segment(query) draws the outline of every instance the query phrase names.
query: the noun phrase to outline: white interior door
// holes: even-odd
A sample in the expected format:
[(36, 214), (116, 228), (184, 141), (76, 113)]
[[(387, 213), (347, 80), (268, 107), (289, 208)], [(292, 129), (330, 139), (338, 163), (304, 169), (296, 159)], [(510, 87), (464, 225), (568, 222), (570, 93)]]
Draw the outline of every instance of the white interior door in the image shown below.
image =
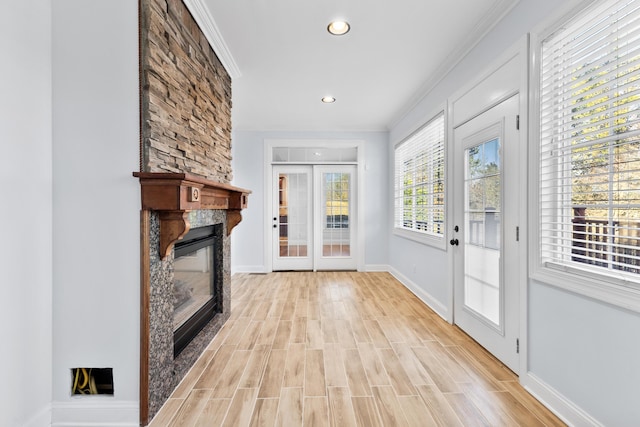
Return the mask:
[(273, 270), (313, 270), (313, 171), (312, 166), (295, 166), (273, 166)]
[(316, 210), (315, 208), (315, 258), (314, 262), (315, 270), (357, 270), (356, 251), (356, 211), (356, 167), (352, 165), (333, 165), (329, 166), (314, 166)]
[(356, 165), (278, 165), (273, 167), (273, 270), (357, 270), (356, 231)]
[(518, 161), (519, 137), (517, 127), (517, 121), (519, 96), (516, 95), (458, 127), (454, 131), (454, 231), (451, 242), (454, 253), (454, 322), (472, 337), (514, 371), (518, 372), (519, 291), (518, 274), (518, 215), (519, 198), (525, 196), (519, 194)]

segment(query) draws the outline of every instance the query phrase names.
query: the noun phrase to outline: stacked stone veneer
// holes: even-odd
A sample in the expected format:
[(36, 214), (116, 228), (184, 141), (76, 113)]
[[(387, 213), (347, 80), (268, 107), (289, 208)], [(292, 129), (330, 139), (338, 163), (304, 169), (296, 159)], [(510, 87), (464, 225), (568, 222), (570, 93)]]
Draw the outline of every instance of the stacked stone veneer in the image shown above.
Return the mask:
[[(141, 159), (141, 172), (189, 172), (217, 182), (228, 183), (232, 180), (231, 159), (231, 80), (188, 10), (181, 0), (140, 0)], [(223, 253), (215, 256), (223, 256), (222, 312), (210, 322), (174, 361), (173, 354), (173, 253), (164, 260), (159, 255), (159, 220), (157, 214), (151, 211), (150, 241), (149, 374), (149, 391), (148, 398), (149, 420), (154, 416), (230, 315), (230, 252), (229, 237), (223, 232)], [(190, 211), (189, 220), (192, 228), (221, 224), (226, 231), (226, 211), (218, 210)]]
[(141, 154), (143, 172), (189, 172), (219, 182), (228, 183), (232, 180), (231, 159), (231, 79), (188, 10), (181, 0), (140, 0), (141, 30), (142, 135), (143, 139)]

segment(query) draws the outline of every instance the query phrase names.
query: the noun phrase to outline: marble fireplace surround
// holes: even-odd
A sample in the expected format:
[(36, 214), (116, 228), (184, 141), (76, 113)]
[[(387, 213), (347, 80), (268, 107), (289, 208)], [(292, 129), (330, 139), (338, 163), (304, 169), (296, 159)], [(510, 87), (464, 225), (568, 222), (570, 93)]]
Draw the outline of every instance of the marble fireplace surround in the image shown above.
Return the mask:
[[(241, 210), (246, 208), (249, 190), (211, 181), (190, 173), (166, 173), (134, 172), (134, 176), (140, 179), (142, 201), (141, 220), (141, 329), (140, 368), (140, 415), (141, 425), (146, 425), (158, 411), (230, 315), (230, 232), (241, 220)], [(222, 289), (216, 289), (222, 296), (222, 309), (174, 360), (173, 353), (173, 245), (191, 229), (216, 224), (223, 224), (223, 249), (221, 254), (223, 270)]]

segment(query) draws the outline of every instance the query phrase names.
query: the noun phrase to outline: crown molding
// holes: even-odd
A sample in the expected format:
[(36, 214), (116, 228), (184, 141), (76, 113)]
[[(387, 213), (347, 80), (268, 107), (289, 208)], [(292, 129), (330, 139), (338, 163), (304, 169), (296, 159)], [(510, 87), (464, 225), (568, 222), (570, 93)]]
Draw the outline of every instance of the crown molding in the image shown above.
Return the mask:
[(242, 74), (222, 36), (208, 8), (203, 0), (183, 0), (185, 4), (205, 36), (224, 67), (232, 79), (239, 78)]
[(451, 52), (431, 76), (415, 93), (415, 94), (394, 117), (386, 128), (389, 130), (393, 129), (439, 84), (486, 35), (518, 4), (520, 0), (497, 0), (486, 14), (477, 23), (474, 28), (459, 47)]

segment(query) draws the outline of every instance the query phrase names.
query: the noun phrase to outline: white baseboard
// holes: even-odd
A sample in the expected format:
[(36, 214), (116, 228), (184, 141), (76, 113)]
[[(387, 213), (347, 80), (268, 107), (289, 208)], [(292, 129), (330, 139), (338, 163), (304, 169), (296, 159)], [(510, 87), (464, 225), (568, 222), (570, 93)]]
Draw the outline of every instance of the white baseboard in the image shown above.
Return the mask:
[(52, 409), (52, 418), (51, 427), (139, 427), (139, 405), (137, 401), (99, 401), (100, 397), (86, 396), (70, 402), (54, 402)]
[[(242, 273), (258, 273), (262, 274), (267, 273), (267, 271), (264, 266), (260, 265), (248, 266), (231, 266), (231, 274)], [(368, 265), (365, 265), (364, 270), (366, 272), (389, 272), (391, 268), (387, 265), (377, 265), (372, 264)]]
[(436, 299), (394, 268), (390, 266), (389, 272), (408, 289), (441, 317), (446, 321), (448, 317), (448, 310), (446, 306)]
[(24, 425), (24, 427), (50, 427), (51, 425), (52, 413), (52, 409), (50, 404), (47, 405), (30, 418)]
[(365, 272), (389, 272), (391, 268), (387, 265), (375, 265), (369, 264), (371, 265), (365, 265)]
[(539, 378), (531, 372), (527, 372), (525, 376), (521, 376), (520, 381), (523, 387), (545, 406), (553, 412), (564, 422), (568, 425), (574, 427), (603, 427), (603, 425), (552, 387)]
[(261, 265), (257, 265), (255, 266), (231, 266), (231, 273), (232, 275), (238, 273), (265, 273), (266, 271), (265, 267)]

